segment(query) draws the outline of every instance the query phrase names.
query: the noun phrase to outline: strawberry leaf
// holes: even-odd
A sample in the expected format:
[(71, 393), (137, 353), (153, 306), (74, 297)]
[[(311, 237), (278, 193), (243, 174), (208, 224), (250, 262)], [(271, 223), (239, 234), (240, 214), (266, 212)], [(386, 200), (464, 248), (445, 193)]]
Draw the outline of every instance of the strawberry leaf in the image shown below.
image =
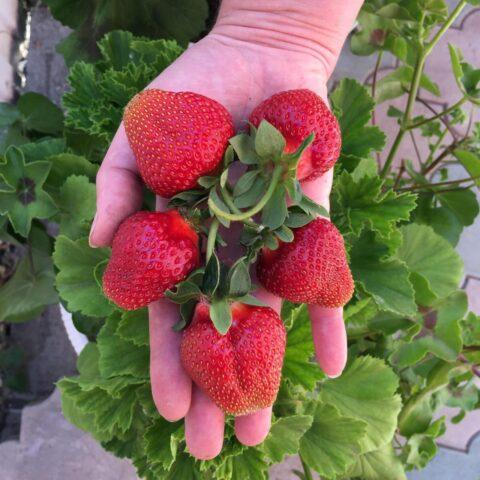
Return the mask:
[(262, 211), (262, 224), (269, 228), (271, 230), (275, 230), (282, 226), (287, 216), (287, 208), (285, 187), (282, 185), (278, 185), (273, 194), (265, 206)]
[(238, 260), (235, 263), (230, 269), (227, 276), (228, 290), (228, 295), (233, 298), (246, 296), (250, 291), (252, 287), (249, 270), (247, 265), (245, 262), (245, 257), (243, 257)]
[(281, 157), (285, 148), (286, 144), (285, 138), (283, 136), (275, 127), (266, 120), (262, 120), (257, 130), (255, 138), (255, 150), (262, 159), (270, 161), (278, 161)]
[(233, 192), (233, 196), (237, 197), (244, 194), (250, 190), (253, 185), (255, 180), (261, 172), (258, 170), (252, 170), (248, 171), (239, 178), (234, 187)]
[(213, 252), (205, 268), (205, 272), (203, 277), (202, 290), (205, 295), (209, 296), (213, 296), (217, 290), (220, 282), (221, 269), (219, 260), (215, 252)]
[(230, 305), (227, 299), (213, 299), (210, 308), (210, 316), (215, 327), (219, 333), (223, 335), (227, 333), (231, 325), (232, 321), (232, 315)]
[(229, 141), (241, 163), (248, 165), (254, 165), (258, 163), (259, 159), (257, 154), (255, 148), (254, 138), (245, 133), (241, 133), (233, 137)]

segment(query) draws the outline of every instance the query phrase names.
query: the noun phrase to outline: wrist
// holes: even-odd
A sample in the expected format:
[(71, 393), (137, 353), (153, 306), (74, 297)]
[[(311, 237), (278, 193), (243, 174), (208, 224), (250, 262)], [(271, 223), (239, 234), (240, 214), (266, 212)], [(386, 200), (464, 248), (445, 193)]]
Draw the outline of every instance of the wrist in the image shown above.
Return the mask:
[(340, 9), (337, 0), (261, 0), (223, 0), (216, 23), (211, 34), (230, 39), (310, 56), (322, 64), (327, 79), (332, 72), (344, 42), (352, 27), (363, 0), (344, 0)]

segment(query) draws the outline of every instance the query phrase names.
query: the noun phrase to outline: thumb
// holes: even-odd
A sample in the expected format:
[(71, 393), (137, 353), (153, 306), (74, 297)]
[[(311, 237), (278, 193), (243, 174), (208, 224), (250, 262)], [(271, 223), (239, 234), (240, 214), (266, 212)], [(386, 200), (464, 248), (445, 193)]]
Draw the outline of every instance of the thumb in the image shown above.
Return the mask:
[(142, 203), (142, 184), (138, 175), (135, 159), (131, 150), (122, 124), (116, 134), (98, 172), (96, 184), (97, 194), (97, 210), (90, 234), (89, 242), (92, 247), (98, 247), (110, 245), (114, 235), (120, 224), (124, 219), (139, 209)]

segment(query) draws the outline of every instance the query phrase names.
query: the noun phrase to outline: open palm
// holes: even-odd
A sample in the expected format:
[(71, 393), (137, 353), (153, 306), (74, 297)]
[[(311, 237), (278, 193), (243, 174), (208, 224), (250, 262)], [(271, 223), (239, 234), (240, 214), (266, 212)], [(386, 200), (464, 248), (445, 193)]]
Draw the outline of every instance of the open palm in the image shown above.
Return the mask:
[[(307, 52), (280, 49), (269, 45), (253, 44), (238, 38), (225, 36), (215, 31), (192, 46), (149, 86), (170, 91), (190, 91), (199, 93), (216, 100), (226, 107), (232, 115), (237, 128), (242, 127), (255, 106), (274, 93), (288, 89), (305, 88), (313, 90), (325, 99), (329, 68), (322, 59)], [(150, 305), (150, 366), (153, 397), (161, 415), (171, 422), (185, 417), (186, 442), (190, 453), (199, 459), (208, 459), (217, 455), (222, 447), (224, 427), (224, 413), (200, 390), (191, 381), (183, 369), (180, 359), (180, 345), (181, 335), (170, 328), (179, 320), (178, 306), (164, 299)], [(136, 163), (121, 125), (104, 160), (97, 178), (97, 213), (90, 238), (91, 244), (95, 246), (110, 245), (114, 234), (122, 220), (140, 208), (142, 200), (142, 184), (138, 175)], [(346, 338), (341, 309), (329, 309), (310, 306), (313, 339), (318, 362), (328, 376), (338, 376), (343, 369), (346, 361)], [(262, 442), (270, 429), (271, 407), (255, 413), (235, 418), (235, 429), (238, 440), (248, 446)], [(302, 185), (306, 194), (328, 209), (332, 178), (332, 170), (320, 178)], [(282, 301), (263, 290), (255, 293), (278, 312)], [(158, 210), (166, 208), (166, 200), (158, 198)]]

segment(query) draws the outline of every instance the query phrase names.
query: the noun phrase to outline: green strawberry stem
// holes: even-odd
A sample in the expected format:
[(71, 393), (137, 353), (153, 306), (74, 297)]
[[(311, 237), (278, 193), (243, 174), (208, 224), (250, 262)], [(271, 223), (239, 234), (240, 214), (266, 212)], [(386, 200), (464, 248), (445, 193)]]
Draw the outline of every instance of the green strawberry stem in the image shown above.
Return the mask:
[(210, 198), (208, 204), (210, 208), (215, 214), (216, 216), (229, 221), (244, 221), (259, 213), (265, 206), (272, 196), (279, 182), (284, 169), (281, 165), (275, 167), (272, 173), (272, 178), (267, 190), (256, 206), (245, 212), (237, 214), (233, 214), (225, 212), (218, 208)]
[(210, 227), (207, 240), (206, 257), (206, 262), (208, 262), (210, 258), (214, 251), (216, 240), (218, 230), (219, 226), (219, 222), (217, 218), (214, 218), (210, 226)]
[[(242, 214), (242, 211), (235, 205), (233, 200), (229, 191), (226, 188), (221, 190), (222, 197), (225, 202), (230, 209), (235, 213), (238, 214)], [(258, 229), (260, 229), (260, 225), (252, 220), (248, 219), (247, 219), (242, 222), (249, 226)]]

